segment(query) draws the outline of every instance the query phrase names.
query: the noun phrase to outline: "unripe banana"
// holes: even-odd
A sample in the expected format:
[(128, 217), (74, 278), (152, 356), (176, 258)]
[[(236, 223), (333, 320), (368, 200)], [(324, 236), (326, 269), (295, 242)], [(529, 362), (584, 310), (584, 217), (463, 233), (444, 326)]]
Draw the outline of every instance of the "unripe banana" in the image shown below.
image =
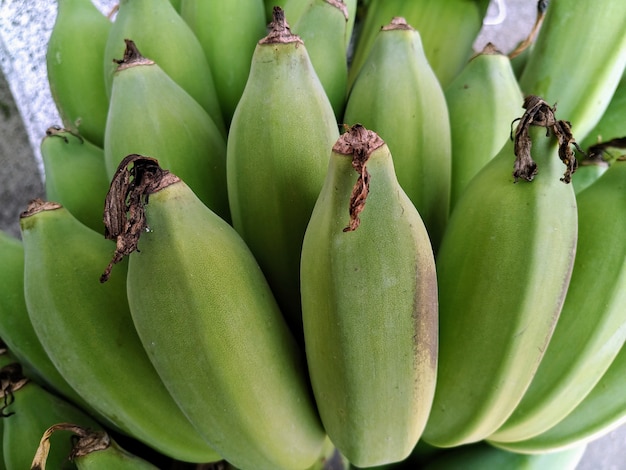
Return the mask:
[(437, 285), (432, 247), (420, 215), (398, 184), (389, 148), (377, 134), (356, 124), (344, 133), (333, 147), (327, 176), (306, 232), (302, 249), (301, 282), (303, 318), (307, 359), (312, 386), (324, 428), (340, 452), (355, 466), (366, 467), (400, 461), (406, 458), (415, 446), (426, 423), (435, 389), (437, 360)]
[(510, 136), (510, 125), (522, 112), (523, 97), (512, 68), (510, 59), (497, 50), (493, 44), (488, 43), (482, 51), (471, 59), (445, 90), (445, 94), (449, 112), (452, 148), (451, 193), (451, 211), (468, 183), (483, 166), (500, 151)]
[(229, 125), (248, 78), (251, 60), (256, 44), (266, 33), (265, 10), (263, 0), (233, 0), (225, 1), (181, 0), (181, 15), (195, 34), (201, 44), (212, 72), (216, 90), (226, 124)]
[[(346, 39), (348, 23), (348, 9), (342, 0), (288, 0), (285, 5), (285, 15), (291, 26), (291, 30), (303, 40), (316, 73), (333, 107), (336, 118), (340, 119), (343, 114), (347, 92), (347, 81), (348, 69), (346, 53)], [(291, 13), (292, 9), (297, 12), (301, 8), (301, 13), (295, 15), (298, 20), (291, 20)]]
[(112, 83), (117, 67), (114, 61), (124, 54), (124, 41), (129, 38), (136, 43), (138, 48), (148, 57), (155, 61), (165, 72), (200, 104), (211, 117), (220, 131), (225, 136), (225, 125), (210, 67), (205, 57), (201, 44), (191, 29), (168, 0), (120, 0), (116, 17), (108, 37), (104, 53), (104, 73), (107, 92), (111, 95)]
[(102, 233), (104, 228), (102, 220), (102, 212), (106, 195), (109, 185), (109, 181), (106, 170), (103, 149), (86, 140), (80, 135), (66, 129), (51, 126), (46, 132), (46, 136), (41, 140), (40, 149), (44, 166), (46, 199), (60, 202), (78, 219), (83, 223), (94, 230)]
[(626, 230), (626, 161), (616, 161), (600, 178), (577, 196), (578, 218), (578, 238), (575, 261), (566, 297), (556, 328), (531, 384), (513, 413), (499, 429), (488, 437), (494, 442), (509, 442), (526, 440), (547, 430), (563, 419), (584, 399), (608, 368), (626, 340), (626, 241), (624, 237)]
[(446, 87), (461, 69), (473, 53), (473, 44), (482, 26), (482, 21), (489, 5), (489, 0), (450, 0), (442, 1), (420, 0), (370, 0), (368, 4), (365, 17), (357, 40), (348, 80), (349, 86), (353, 84), (360, 69), (366, 61), (380, 28), (388, 23), (395, 17), (402, 17), (420, 33), (426, 56), (442, 86)]
[(27, 311), (24, 295), (24, 249), (21, 240), (0, 231), (0, 258), (2, 265), (0, 272), (0, 336), (13, 355), (21, 364), (26, 375), (40, 384), (45, 386), (85, 409), (92, 410), (86, 403), (64, 379), (51, 361), (41, 344), (36, 334)]
[(420, 34), (401, 18), (395, 19), (381, 30), (353, 86), (347, 101), (344, 122), (349, 124), (360, 123), (367, 128), (374, 130), (387, 144), (391, 150), (399, 183), (419, 212), (428, 230), (434, 249), (438, 247), (448, 218), (451, 174), (451, 144), (449, 116), (444, 94), (423, 52)]
[[(578, 140), (582, 141), (599, 120), (607, 107), (622, 75), (626, 64), (626, 37), (623, 33), (626, 28), (626, 2), (615, 2), (611, 0), (560, 0), (550, 2), (541, 28), (520, 79), (520, 85), (524, 94), (542, 96), (548, 103), (558, 103), (559, 114), (567, 116), (576, 132)], [(594, 37), (594, 47), (589, 47), (589, 37)]]
[(110, 257), (115, 247), (112, 243), (82, 224), (60, 205), (36, 200), (31, 203), (20, 219), (25, 255), (24, 291), (29, 314), (36, 332), (50, 358), (66, 380), (98, 413), (126, 433), (168, 456), (189, 462), (204, 462), (220, 460), (219, 456), (208, 446), (185, 417), (167, 391), (153, 367), (135, 331), (127, 302), (125, 268), (121, 266), (105, 285), (99, 282), (102, 267)]
[(73, 442), (72, 448), (69, 454), (69, 458), (76, 466), (77, 470), (157, 470), (157, 468), (149, 462), (137, 456), (130, 453), (118, 445), (109, 435), (106, 431), (88, 428), (71, 423), (58, 423), (49, 427), (44, 433), (30, 468), (32, 470), (46, 470), (48, 457), (50, 450), (50, 440), (54, 433), (66, 431), (72, 433), (76, 438)]
[[(226, 460), (241, 469), (304, 469), (313, 464), (321, 452), (325, 437), (307, 383), (304, 360), (280, 312), (262, 272), (249, 249), (234, 229), (206, 207), (182, 180), (159, 167), (156, 160), (131, 154), (119, 167), (120, 184), (115, 182), (108, 197), (117, 203), (110, 206), (112, 214), (125, 219), (125, 195), (133, 202), (128, 209), (134, 215), (130, 225), (117, 235), (118, 251), (113, 261), (119, 260), (119, 255), (130, 254), (128, 273), (128, 297), (135, 326), (152, 362), (174, 398), (196, 428)], [(133, 179), (126, 173), (132, 162)]]
[(111, 23), (95, 6), (91, 0), (57, 0), (57, 15), (48, 41), (46, 55), (47, 77), (53, 99), (65, 127), (79, 133), (98, 146), (103, 145), (108, 105), (108, 98), (105, 86), (103, 65), (105, 45), (111, 28)]
[[(0, 369), (0, 399), (2, 403), (0, 407), (3, 430), (2, 454), (8, 470), (28, 469), (34, 457), (41, 437), (45, 430), (55, 423), (69, 421), (94, 429), (102, 429), (99, 424), (75, 406), (63, 400), (22, 375), (21, 367), (16, 363)], [(65, 432), (54, 437), (53, 448), (49, 456), (49, 468), (63, 470), (76, 468), (67, 458), (71, 449), (71, 440)]]
[(578, 406), (564, 419), (550, 429), (541, 434), (523, 441), (502, 443), (494, 442), (494, 446), (520, 453), (535, 453), (550, 452), (567, 449), (594, 441), (623, 425), (626, 424), (626, 396), (623, 392), (626, 388), (626, 347), (622, 346), (621, 350), (599, 382)]
[(423, 470), (521, 470), (576, 470), (586, 450), (586, 444), (581, 445), (564, 450), (533, 455), (527, 455), (499, 449), (483, 442), (472, 445), (448, 450), (423, 467)]
[(438, 281), (440, 296), (440, 346), (437, 385), (433, 407), (423, 438), (428, 443), (444, 448), (479, 441), (494, 432), (514, 410), (529, 385), (542, 357), (559, 315), (569, 281), (575, 253), (577, 229), (576, 201), (572, 187), (559, 181), (562, 170), (553, 138), (546, 138), (545, 129), (533, 127), (527, 130), (536, 164), (528, 155), (514, 162), (519, 173), (519, 160), (538, 171), (532, 182), (520, 181), (515, 185), (511, 176), (515, 144), (510, 141), (471, 181), (452, 214), (437, 257)]
[(276, 8), (272, 31), (256, 47), (247, 84), (232, 121), (227, 144), (227, 173), (228, 193), (233, 225), (248, 245), (258, 261), (294, 334), (301, 338), (301, 322), (299, 270), (301, 246), (304, 233), (327, 171), (329, 152), (339, 135), (337, 123), (330, 103), (308, 57), (307, 50), (298, 36), (291, 34), (282, 10)]
[(113, 177), (119, 164), (127, 154), (144, 153), (159, 158), (163, 166), (181, 176), (206, 205), (226, 220), (230, 220), (226, 184), (226, 142), (207, 113), (153, 61), (142, 56), (133, 41), (128, 40), (124, 58), (120, 64), (114, 78), (105, 138), (105, 161), (109, 178)]

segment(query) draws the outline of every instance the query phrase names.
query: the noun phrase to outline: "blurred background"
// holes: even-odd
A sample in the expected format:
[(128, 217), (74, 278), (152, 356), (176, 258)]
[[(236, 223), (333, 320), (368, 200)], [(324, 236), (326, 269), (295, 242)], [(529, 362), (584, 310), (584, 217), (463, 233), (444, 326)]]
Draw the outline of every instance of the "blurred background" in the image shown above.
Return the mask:
[[(46, 77), (45, 58), (46, 44), (56, 16), (56, 5), (54, 0), (0, 0), (0, 229), (19, 237), (19, 214), (31, 199), (44, 196), (41, 159), (38, 146), (48, 127), (61, 124), (50, 95)], [(475, 49), (480, 50), (488, 42), (493, 42), (502, 52), (508, 52), (527, 35), (535, 19), (537, 0), (492, 0), (481, 33), (475, 42)], [(626, 470), (626, 425), (618, 429), (589, 445), (577, 470)], [(109, 13), (117, 2), (111, 0), (93, 0), (103, 13)]]

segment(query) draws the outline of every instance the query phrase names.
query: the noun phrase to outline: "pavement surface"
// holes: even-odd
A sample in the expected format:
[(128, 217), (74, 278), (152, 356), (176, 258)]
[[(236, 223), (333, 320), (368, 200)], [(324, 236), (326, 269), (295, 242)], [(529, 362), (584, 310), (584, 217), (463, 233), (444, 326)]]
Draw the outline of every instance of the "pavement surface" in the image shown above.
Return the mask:
[[(44, 196), (41, 160), (39, 153), (39, 143), (49, 126), (60, 123), (50, 97), (46, 82), (44, 61), (45, 45), (55, 14), (53, 0), (3, 0), (0, 4), (0, 200), (0, 229), (19, 236), (19, 215), (30, 199)], [(506, 52), (511, 49), (525, 36), (534, 20), (536, 2), (532, 0), (492, 0), (485, 26), (474, 47), (478, 50), (488, 41), (494, 42), (497, 47)], [(626, 425), (590, 444), (576, 470), (626, 470)], [(113, 2), (109, 0), (96, 0), (96, 5), (107, 12)], [(33, 42), (33, 37), (41, 38), (39, 43)]]

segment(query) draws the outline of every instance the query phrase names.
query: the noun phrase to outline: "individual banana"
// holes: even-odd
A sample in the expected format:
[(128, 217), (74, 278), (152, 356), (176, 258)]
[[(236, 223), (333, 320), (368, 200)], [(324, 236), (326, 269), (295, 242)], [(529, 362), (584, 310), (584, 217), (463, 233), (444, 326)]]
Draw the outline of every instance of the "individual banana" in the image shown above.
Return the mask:
[(575, 261), (566, 297), (556, 328), (530, 386), (513, 413), (488, 439), (493, 442), (523, 441), (548, 430), (568, 415), (584, 398), (601, 378), (612, 362), (626, 340), (626, 242), (623, 237), (626, 232), (626, 160), (615, 162), (599, 179), (577, 195), (578, 219), (578, 237)]
[[(287, 0), (284, 10), (286, 18), (291, 26), (291, 30), (303, 40), (308, 54), (315, 71), (333, 107), (336, 119), (340, 119), (343, 114), (347, 92), (347, 80), (348, 70), (346, 50), (346, 39), (349, 15), (347, 5), (341, 0)], [(296, 15), (297, 21), (291, 20), (291, 10), (297, 11), (302, 8), (302, 13)]]
[(330, 150), (339, 136), (339, 131), (331, 104), (311, 64), (305, 46), (297, 35), (291, 34), (282, 9), (276, 8), (271, 32), (257, 44), (253, 57), (249, 79), (232, 121), (227, 142), (227, 175), (228, 193), (233, 226), (246, 242), (258, 261), (294, 334), (300, 338), (302, 334), (299, 283), (301, 245), (308, 222), (326, 174)]
[(387, 24), (395, 17), (402, 17), (420, 33), (426, 57), (441, 84), (445, 88), (461, 69), (473, 53), (473, 44), (482, 26), (482, 22), (490, 2), (486, 0), (452, 0), (442, 1), (420, 0), (370, 0), (355, 47), (348, 78), (349, 88), (353, 83), (369, 55), (381, 27)]
[(494, 432), (513, 412), (532, 380), (556, 324), (569, 282), (575, 254), (577, 231), (576, 201), (572, 187), (560, 181), (561, 165), (554, 136), (547, 137), (541, 117), (555, 121), (553, 109), (538, 97), (525, 100), (526, 111), (517, 127), (515, 142), (511, 141), (472, 179), (451, 215), (437, 258), (438, 281), (440, 296), (440, 345), (437, 384), (433, 406), (423, 437), (426, 442), (441, 447), (450, 447), (480, 441)]
[(579, 445), (565, 450), (532, 455), (516, 453), (491, 446), (486, 443), (482, 442), (476, 444), (446, 451), (423, 467), (423, 470), (542, 470), (550, 469), (557, 470), (576, 470), (586, 450), (586, 444)]
[(437, 286), (433, 250), (421, 217), (398, 183), (389, 148), (377, 134), (357, 124), (346, 131), (333, 146), (327, 176), (304, 237), (301, 261), (301, 282), (304, 334), (309, 375), (324, 428), (342, 455), (359, 468), (401, 461), (409, 455), (420, 437), (429, 413), (435, 388), (437, 361)]
[[(102, 429), (100, 425), (80, 409), (43, 388), (23, 375), (19, 362), (5, 366), (0, 371), (0, 418), (3, 422), (2, 453), (7, 469), (11, 470), (28, 469), (35, 455), (41, 435), (50, 426), (59, 422), (70, 421), (94, 429)], [(67, 434), (62, 433), (54, 437), (52, 450), (49, 456), (49, 468), (63, 470), (76, 468), (67, 458), (71, 449), (71, 440)]]
[(523, 97), (512, 68), (510, 59), (499, 51), (493, 44), (488, 43), (483, 50), (472, 58), (444, 91), (448, 108), (452, 146), (451, 187), (451, 211), (458, 200), (466, 186), (479, 170), (500, 151), (510, 136), (510, 125), (522, 112)]
[[(523, 94), (540, 96), (549, 103), (558, 103), (558, 113), (567, 117), (576, 131), (577, 138), (580, 143), (600, 119), (608, 105), (626, 66), (626, 35), (622, 34), (626, 27), (626, 3), (607, 0), (600, 1), (556, 0), (549, 3), (543, 23), (519, 81)], [(592, 48), (588, 46), (590, 37), (599, 38)]]
[(208, 462), (222, 459), (200, 436), (183, 414), (167, 391), (153, 367), (134, 328), (126, 296), (126, 266), (120, 266), (106, 285), (99, 282), (102, 266), (107, 262), (115, 248), (113, 243), (82, 224), (64, 208), (56, 203), (34, 200), (20, 217), (25, 254), (24, 289), (27, 308), (34, 328), (49, 357), (66, 380), (99, 414), (125, 433), (170, 457), (191, 462)]
[(443, 91), (424, 54), (419, 32), (414, 29), (402, 18), (396, 18), (382, 28), (349, 94), (343, 121), (349, 125), (359, 123), (376, 132), (387, 144), (391, 150), (399, 183), (419, 212), (427, 228), (434, 250), (438, 247), (446, 225), (449, 211), (451, 172), (451, 141), (448, 109)]
[[(128, 298), (135, 327), (152, 362), (171, 394), (196, 428), (228, 462), (240, 469), (304, 469), (312, 465), (321, 453), (325, 438), (307, 383), (304, 359), (280, 312), (263, 274), (248, 247), (234, 229), (206, 207), (183, 181), (171, 173), (160, 168), (156, 159), (130, 154), (122, 163), (107, 200), (112, 202), (107, 206), (112, 216), (109, 235), (116, 237), (118, 249), (112, 263), (119, 261), (125, 254), (130, 254), (128, 270)], [(132, 201), (125, 209), (125, 200)], [(132, 218), (125, 218), (127, 209)]]
[(105, 138), (105, 161), (109, 179), (113, 177), (120, 162), (130, 153), (144, 153), (158, 158), (163, 166), (180, 175), (206, 205), (226, 220), (230, 220), (226, 182), (226, 142), (210, 117), (198, 103), (169, 77), (157, 63), (143, 56), (133, 41), (128, 40), (125, 53), (114, 78)]
[(263, 0), (245, 0), (218, 2), (199, 0), (181, 0), (181, 15), (195, 34), (201, 44), (210, 67), (226, 125), (229, 125), (236, 106), (243, 92), (249, 73), (251, 60), (256, 44), (266, 33), (265, 10)]
[(538, 435), (523, 441), (502, 443), (496, 442), (492, 444), (501, 448), (520, 453), (541, 453), (568, 449), (573, 447), (590, 443), (626, 424), (626, 395), (622, 392), (626, 387), (626, 346), (622, 348), (608, 369), (593, 389), (575, 409), (561, 421), (551, 428)]
[(148, 57), (155, 61), (167, 74), (196, 100), (211, 117), (222, 134), (226, 136), (226, 129), (211, 70), (199, 41), (191, 29), (168, 0), (119, 0), (119, 7), (104, 50), (104, 72), (106, 89), (110, 97), (114, 75), (117, 69), (116, 60), (123, 56), (125, 48), (125, 40), (129, 39), (136, 43), (138, 48)]
[(81, 134), (88, 140), (101, 147), (103, 143), (108, 106), (108, 98), (104, 81), (104, 50), (111, 27), (111, 23), (96, 7), (91, 0), (58, 0), (57, 5), (57, 15), (47, 44), (46, 57), (47, 76), (52, 97), (65, 127)]
[(57, 126), (49, 127), (40, 145), (40, 150), (44, 167), (45, 179), (45, 190), (47, 199), (57, 201), (64, 206), (80, 221), (94, 230), (103, 233), (102, 211), (104, 206), (104, 201), (109, 185), (109, 179), (106, 171), (104, 153), (103, 149), (86, 140), (82, 136), (71, 131)]
[(44, 432), (31, 465), (30, 470), (47, 470), (47, 461), (51, 448), (50, 440), (55, 432), (70, 432), (75, 438), (68, 458), (76, 465), (77, 470), (158, 470), (153, 464), (125, 450), (104, 430), (88, 428), (71, 423), (58, 423), (51, 426)]
[(90, 409), (87, 404), (66, 381), (57, 370), (42, 346), (36, 334), (27, 311), (24, 295), (24, 249), (22, 241), (0, 230), (0, 258), (2, 265), (0, 272), (0, 336), (13, 355), (21, 364), (26, 375), (38, 383), (47, 387), (72, 402), (86, 409)]

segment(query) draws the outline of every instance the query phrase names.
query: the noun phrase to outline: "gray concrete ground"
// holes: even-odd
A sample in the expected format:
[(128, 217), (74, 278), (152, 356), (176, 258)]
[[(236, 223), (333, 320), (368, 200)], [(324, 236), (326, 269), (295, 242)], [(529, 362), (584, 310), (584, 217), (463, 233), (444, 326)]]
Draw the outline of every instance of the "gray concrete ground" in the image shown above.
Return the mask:
[[(9, 53), (6, 48), (13, 45), (4, 43), (0, 36), (0, 63), (3, 73), (0, 73), (0, 229), (18, 236), (19, 232), (19, 215), (30, 199), (44, 196), (38, 145), (47, 127), (58, 122), (49, 107), (49, 98), (41, 68), (42, 50), (28, 51), (21, 55), (13, 51)], [(487, 40), (493, 40), (500, 49), (507, 51), (525, 36), (527, 26), (534, 20), (535, 0), (506, 0), (505, 11), (498, 7), (499, 1), (492, 0), (488, 18), (492, 24), (486, 25), (476, 44), (476, 48), (481, 48)], [(577, 470), (626, 470), (626, 425), (590, 444)], [(0, 26), (5, 34), (8, 25), (15, 27), (26, 21), (34, 21), (49, 9), (52, 1), (33, 2), (29, 0), (3, 0), (0, 6)], [(33, 72), (38, 83), (16, 82), (15, 75), (25, 71)], [(51, 19), (36, 24), (43, 29), (42, 36), (46, 37), (46, 27), (51, 26)], [(36, 96), (31, 101), (23, 102), (19, 109), (14, 99), (16, 94), (23, 100)], [(14, 40), (23, 44), (30, 39), (18, 35)], [(101, 0), (94, 3), (108, 8), (107, 0)], [(13, 79), (11, 88), (5, 77), (4, 73)]]

